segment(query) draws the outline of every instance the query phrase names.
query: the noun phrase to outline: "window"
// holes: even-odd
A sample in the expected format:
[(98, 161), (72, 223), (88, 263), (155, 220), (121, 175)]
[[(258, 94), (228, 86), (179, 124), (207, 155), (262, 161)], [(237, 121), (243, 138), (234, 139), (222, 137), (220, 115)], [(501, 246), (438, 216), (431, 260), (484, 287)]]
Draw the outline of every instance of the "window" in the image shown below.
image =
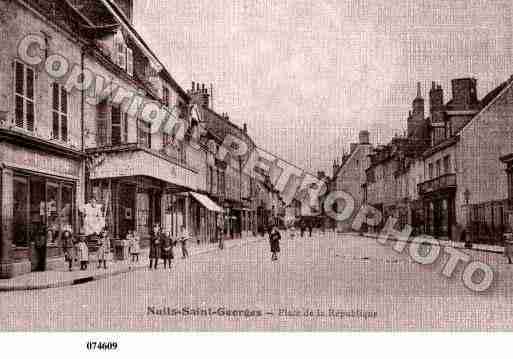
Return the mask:
[(126, 49), (127, 59), (126, 57), (127, 65), (126, 70), (129, 75), (132, 76), (134, 75), (134, 68), (133, 51), (129, 48)]
[(123, 40), (118, 38), (115, 42), (115, 52), (116, 56), (114, 60), (117, 65), (123, 69), (126, 70), (127, 66), (127, 53), (125, 45), (123, 41)]
[(151, 148), (151, 123), (147, 122), (143, 120), (139, 119), (137, 122), (137, 127), (138, 141), (137, 141), (139, 145), (149, 148)]
[(122, 140), (122, 130), (121, 111), (120, 107), (114, 106), (113, 108), (112, 106), (111, 117), (111, 143), (113, 146), (117, 146), (121, 144)]
[(450, 173), (450, 156), (448, 155), (444, 157), (443, 160), (444, 173), (446, 174)]
[(438, 160), (436, 162), (436, 175), (438, 178), (441, 174), (441, 162), (442, 161)]
[(35, 86), (35, 73), (33, 69), (17, 61), (14, 63), (15, 85), (15, 101), (14, 105), (15, 111), (15, 124), (17, 127), (25, 129), (29, 131), (34, 131), (35, 111), (35, 104), (34, 100), (35, 96), (34, 92)]
[(57, 83), (53, 83), (52, 86), (52, 139), (67, 141), (68, 137), (68, 94), (63, 86)]
[(18, 247), (27, 247), (28, 245), (28, 190), (28, 180), (23, 177), (14, 177), (13, 182), (13, 216), (14, 220), (13, 227), (13, 244)]
[(433, 165), (431, 162), (428, 166), (428, 173), (429, 179), (433, 179), (434, 174), (433, 171)]
[(50, 244), (57, 242), (60, 234), (64, 229), (73, 231), (74, 215), (74, 193), (75, 189), (73, 184), (59, 181), (51, 180), (43, 177), (31, 176), (21, 173), (15, 173), (13, 180), (13, 244), (18, 247), (27, 247), (29, 243), (29, 239), (35, 238), (35, 234), (45, 228), (52, 231), (52, 236), (48, 238)]
[(163, 87), (163, 100), (165, 105), (169, 108), (170, 102), (170, 96), (169, 98), (170, 93), (168, 88), (167, 87)]

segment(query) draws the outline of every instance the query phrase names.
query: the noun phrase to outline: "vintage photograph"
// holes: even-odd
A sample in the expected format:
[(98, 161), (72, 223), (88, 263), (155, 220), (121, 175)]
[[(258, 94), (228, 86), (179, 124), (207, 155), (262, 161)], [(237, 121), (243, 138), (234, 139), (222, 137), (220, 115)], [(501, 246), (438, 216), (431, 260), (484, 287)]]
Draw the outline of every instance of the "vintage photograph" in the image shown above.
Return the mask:
[[(512, 0), (187, 0), (0, 0), (0, 332), (153, 332), (510, 331), (513, 321), (513, 6)], [(87, 342), (87, 349), (115, 350), (116, 343)]]

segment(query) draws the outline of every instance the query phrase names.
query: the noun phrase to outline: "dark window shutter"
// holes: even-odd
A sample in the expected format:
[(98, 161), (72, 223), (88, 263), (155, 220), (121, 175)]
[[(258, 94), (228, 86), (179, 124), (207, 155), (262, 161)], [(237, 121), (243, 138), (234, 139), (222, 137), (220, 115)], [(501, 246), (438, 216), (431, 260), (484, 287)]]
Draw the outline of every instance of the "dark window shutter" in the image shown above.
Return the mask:
[(111, 137), (112, 145), (116, 146), (121, 144), (121, 114), (120, 107), (114, 106), (113, 108), (112, 106), (111, 121)]

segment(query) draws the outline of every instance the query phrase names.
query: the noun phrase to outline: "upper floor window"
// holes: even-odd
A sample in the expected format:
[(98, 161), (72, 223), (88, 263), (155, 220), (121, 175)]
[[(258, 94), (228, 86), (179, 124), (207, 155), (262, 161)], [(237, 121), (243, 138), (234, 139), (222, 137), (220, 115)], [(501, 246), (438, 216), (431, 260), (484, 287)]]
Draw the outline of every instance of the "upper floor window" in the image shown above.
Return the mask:
[(436, 163), (436, 175), (438, 178), (441, 174), (441, 160), (437, 160)]
[(448, 155), (444, 157), (443, 160), (444, 174), (446, 174), (450, 173), (450, 156)]
[(116, 38), (114, 46), (115, 48), (114, 62), (120, 67), (126, 71), (132, 77), (134, 73), (134, 67), (133, 52), (125, 43), (120, 37)]
[(122, 112), (120, 106), (113, 106), (111, 114), (111, 145), (116, 146), (128, 142), (128, 115), (126, 112)]
[(137, 132), (138, 144), (144, 147), (151, 148), (151, 123), (145, 121), (141, 119), (140, 118), (137, 122)]
[(170, 104), (170, 92), (168, 88), (167, 87), (163, 87), (163, 100), (165, 105), (169, 108)]
[(17, 127), (25, 129), (29, 131), (34, 131), (35, 113), (35, 73), (33, 69), (17, 61), (14, 64), (15, 99), (14, 103), (15, 115), (15, 124)]
[(53, 83), (52, 86), (52, 139), (67, 141), (68, 137), (68, 94), (66, 90), (62, 85), (57, 83)]
[(428, 168), (428, 173), (429, 179), (432, 179), (434, 176), (434, 170), (433, 163), (429, 163)]

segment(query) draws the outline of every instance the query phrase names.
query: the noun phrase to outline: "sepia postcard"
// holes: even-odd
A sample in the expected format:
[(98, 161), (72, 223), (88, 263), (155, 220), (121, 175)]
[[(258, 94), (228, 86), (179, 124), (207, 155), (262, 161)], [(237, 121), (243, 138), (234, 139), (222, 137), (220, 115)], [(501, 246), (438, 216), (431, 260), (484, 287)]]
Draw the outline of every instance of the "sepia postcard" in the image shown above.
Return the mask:
[[(513, 5), (512, 0), (215, 0), (0, 0), (0, 332), (227, 332), (510, 331), (513, 321)], [(87, 350), (116, 351), (117, 341), (87, 341)]]

